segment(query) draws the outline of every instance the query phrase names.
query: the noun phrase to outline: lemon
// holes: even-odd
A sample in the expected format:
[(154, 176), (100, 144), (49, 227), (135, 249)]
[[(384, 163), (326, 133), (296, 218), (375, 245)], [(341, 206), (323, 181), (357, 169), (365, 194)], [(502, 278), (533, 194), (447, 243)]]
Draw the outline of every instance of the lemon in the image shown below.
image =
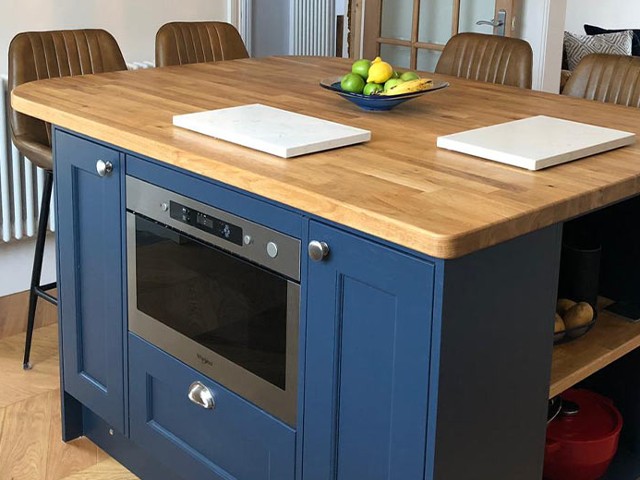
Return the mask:
[(379, 57), (377, 57), (372, 61), (371, 62), (372, 64), (377, 63), (382, 61), (381, 57), (377, 56)]
[(393, 73), (393, 67), (389, 64), (381, 60), (377, 61), (372, 62), (372, 63), (368, 73), (367, 83), (378, 83), (383, 84), (392, 77)]

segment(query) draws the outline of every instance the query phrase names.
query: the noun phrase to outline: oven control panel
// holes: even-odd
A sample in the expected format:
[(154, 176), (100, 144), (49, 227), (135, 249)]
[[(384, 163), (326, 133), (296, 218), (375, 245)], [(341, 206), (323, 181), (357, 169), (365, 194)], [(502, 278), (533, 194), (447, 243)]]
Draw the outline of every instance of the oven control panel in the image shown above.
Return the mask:
[(215, 217), (186, 206), (174, 201), (170, 201), (170, 206), (169, 210), (171, 218), (223, 239), (240, 246), (243, 246), (243, 231), (241, 227), (219, 219)]

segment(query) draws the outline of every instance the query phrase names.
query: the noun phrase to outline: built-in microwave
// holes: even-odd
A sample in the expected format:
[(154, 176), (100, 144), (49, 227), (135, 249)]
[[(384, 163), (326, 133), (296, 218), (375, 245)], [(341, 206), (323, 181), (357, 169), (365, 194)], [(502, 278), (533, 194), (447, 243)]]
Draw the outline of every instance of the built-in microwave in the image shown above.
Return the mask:
[(126, 177), (127, 213), (127, 242), (129, 330), (292, 426), (296, 423), (299, 312), (300, 308), (300, 240), (132, 177)]

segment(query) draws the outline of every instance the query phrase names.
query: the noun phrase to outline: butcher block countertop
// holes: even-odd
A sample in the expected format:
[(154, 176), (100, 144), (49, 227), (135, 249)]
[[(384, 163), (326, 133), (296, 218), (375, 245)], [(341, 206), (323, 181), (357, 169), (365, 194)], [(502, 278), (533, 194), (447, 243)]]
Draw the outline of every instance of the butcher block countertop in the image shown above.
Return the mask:
[[(436, 148), (436, 137), (535, 115), (546, 115), (640, 133), (640, 112), (635, 109), (442, 76), (433, 77), (451, 82), (451, 87), (412, 100), (388, 112), (366, 112), (318, 85), (321, 79), (345, 73), (351, 67), (348, 59), (309, 57), (272, 57), (44, 80), (22, 85), (14, 90), (11, 101), (15, 109), (51, 123), (225, 183), (407, 247), (440, 258), (455, 258), (576, 216), (640, 193), (640, 143), (538, 172), (532, 172)], [(370, 130), (373, 138), (367, 143), (293, 158), (283, 159), (172, 126), (172, 115), (258, 103)]]

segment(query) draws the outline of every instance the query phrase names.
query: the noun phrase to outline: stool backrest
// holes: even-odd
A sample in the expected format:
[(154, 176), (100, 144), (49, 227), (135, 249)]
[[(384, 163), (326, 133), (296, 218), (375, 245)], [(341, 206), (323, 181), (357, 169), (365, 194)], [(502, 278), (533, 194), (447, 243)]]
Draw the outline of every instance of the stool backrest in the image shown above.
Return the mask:
[[(126, 70), (125, 60), (115, 39), (105, 30), (75, 30), (32, 32), (20, 33), (14, 37), (9, 46), (9, 65), (8, 86), (9, 90), (28, 82), (49, 78), (98, 73), (122, 70)], [(39, 153), (46, 154), (46, 149), (51, 147), (51, 137), (50, 126), (41, 120), (25, 115), (11, 109), (10, 116), (11, 134), (16, 147), (37, 164)]]
[(234, 26), (228, 23), (211, 21), (212, 22), (173, 22), (163, 25), (156, 34), (156, 47), (155, 54), (157, 67), (176, 65), (248, 58), (249, 54), (240, 35)]
[(628, 106), (640, 107), (640, 57), (636, 57), (620, 55), (598, 54), (591, 54), (584, 57), (575, 69), (563, 89), (562, 94), (575, 97)]
[(452, 37), (446, 44), (434, 72), (469, 79), (524, 88), (531, 88), (533, 55), (531, 47), (526, 41), (520, 39), (475, 33), (462, 33)]

